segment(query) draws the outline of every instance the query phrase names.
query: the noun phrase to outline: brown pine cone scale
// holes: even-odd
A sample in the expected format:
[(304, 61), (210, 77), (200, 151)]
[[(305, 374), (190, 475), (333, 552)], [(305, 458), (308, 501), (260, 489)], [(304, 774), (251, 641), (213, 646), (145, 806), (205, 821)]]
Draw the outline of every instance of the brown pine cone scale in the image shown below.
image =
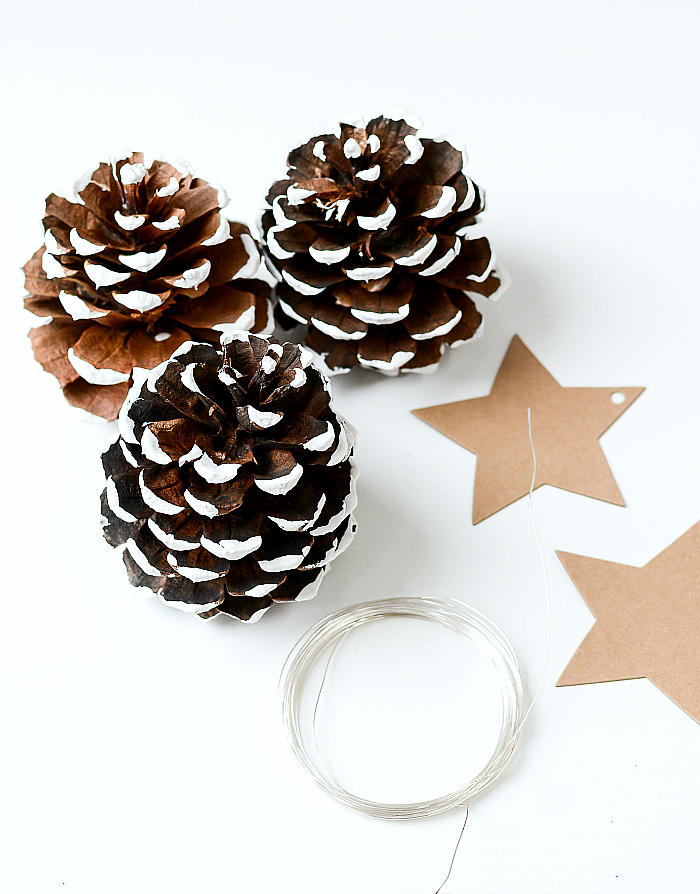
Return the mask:
[(274, 603), (312, 598), (331, 560), (346, 548), (356, 531), (352, 511), (356, 504), (353, 430), (332, 409), (327, 379), (310, 364), (311, 354), (305, 348), (240, 332), (222, 335), (223, 353), (210, 344), (187, 342), (131, 389), (119, 417), (120, 435), (102, 457), (108, 484), (101, 498), (105, 537), (112, 546), (125, 546), (123, 555), (130, 583), (156, 591), (165, 602), (208, 618), (221, 612), (245, 620), (255, 620)]

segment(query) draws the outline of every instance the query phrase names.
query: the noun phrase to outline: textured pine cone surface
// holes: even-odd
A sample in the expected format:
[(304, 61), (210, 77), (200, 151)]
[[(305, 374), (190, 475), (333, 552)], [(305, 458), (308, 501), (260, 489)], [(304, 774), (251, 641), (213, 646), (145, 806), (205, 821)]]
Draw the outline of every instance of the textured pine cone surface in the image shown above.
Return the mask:
[(352, 512), (356, 504), (353, 430), (332, 408), (327, 378), (311, 364), (311, 353), (298, 345), (262, 339), (245, 332), (222, 335), (223, 352), (207, 343), (184, 343), (171, 358), (152, 370), (140, 387), (135, 382), (119, 415), (119, 437), (102, 456), (108, 484), (101, 497), (105, 539), (113, 546), (125, 545), (123, 557), (131, 584), (150, 588), (167, 603), (208, 618), (222, 612), (245, 621), (256, 620), (274, 603), (313, 598), (330, 561), (348, 546), (356, 527)]
[(218, 343), (222, 331), (242, 328), (267, 335), (273, 327), (267, 283), (252, 278), (259, 266), (260, 254), (247, 226), (227, 220), (220, 211), (229, 202), (223, 190), (193, 176), (188, 165), (156, 161), (148, 168), (139, 152), (102, 164), (75, 184), (75, 201), (52, 194), (46, 200), (45, 243), (24, 267), (27, 292), (25, 308), (49, 322), (29, 331), (36, 360), (58, 379), (68, 403), (108, 419), (115, 419), (129, 389), (134, 368), (151, 369), (169, 357), (178, 346), (193, 339)]
[(341, 123), (338, 136), (328, 133), (316, 136), (289, 154), (287, 176), (273, 185), (267, 197), (269, 208), (262, 218), (266, 255), (282, 280), (276, 287), (280, 323), (290, 326), (292, 321), (309, 324), (306, 344), (322, 358), (330, 372), (343, 372), (358, 364), (392, 374), (401, 371), (425, 372), (434, 370), (447, 345), (454, 347), (478, 335), (482, 318), (471, 296), (497, 297), (506, 284), (486, 238), (469, 234), (485, 204), (482, 190), (463, 173), (463, 154), (448, 141), (417, 137), (419, 122), (383, 116), (372, 119), (367, 125)]

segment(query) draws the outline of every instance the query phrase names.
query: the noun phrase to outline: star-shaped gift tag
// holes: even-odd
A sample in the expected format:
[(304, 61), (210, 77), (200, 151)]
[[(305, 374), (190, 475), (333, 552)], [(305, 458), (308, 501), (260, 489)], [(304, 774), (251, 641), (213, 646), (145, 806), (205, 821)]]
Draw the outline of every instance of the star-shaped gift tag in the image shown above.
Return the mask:
[(562, 552), (557, 553), (570, 577), (595, 616), (596, 621), (558, 681), (557, 686), (647, 678), (700, 724), (700, 521), (642, 568), (633, 567)]
[(619, 505), (625, 505), (599, 443), (598, 439), (644, 390), (640, 387), (611, 388), (562, 388), (518, 337), (514, 336), (489, 395), (412, 411), (416, 416), (477, 455), (473, 505), (473, 524), (478, 523), (528, 493), (532, 474), (532, 457), (528, 435), (527, 410), (531, 409), (531, 429), (537, 461), (535, 488), (547, 484)]

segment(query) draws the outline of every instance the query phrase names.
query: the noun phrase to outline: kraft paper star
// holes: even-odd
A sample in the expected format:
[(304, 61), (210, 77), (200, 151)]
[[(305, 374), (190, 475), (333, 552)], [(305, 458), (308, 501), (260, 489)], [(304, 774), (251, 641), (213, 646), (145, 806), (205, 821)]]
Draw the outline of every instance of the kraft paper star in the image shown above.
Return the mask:
[(532, 474), (532, 457), (528, 435), (527, 410), (531, 409), (531, 429), (537, 461), (535, 488), (545, 484), (619, 505), (625, 505), (598, 440), (643, 391), (643, 387), (562, 387), (516, 335), (512, 340), (489, 395), (411, 411), (418, 417), (477, 456), (473, 504), (473, 524), (480, 522), (528, 493)]
[(597, 619), (558, 681), (557, 686), (646, 678), (700, 724), (700, 521), (642, 568), (623, 565), (562, 552), (557, 553), (568, 574)]

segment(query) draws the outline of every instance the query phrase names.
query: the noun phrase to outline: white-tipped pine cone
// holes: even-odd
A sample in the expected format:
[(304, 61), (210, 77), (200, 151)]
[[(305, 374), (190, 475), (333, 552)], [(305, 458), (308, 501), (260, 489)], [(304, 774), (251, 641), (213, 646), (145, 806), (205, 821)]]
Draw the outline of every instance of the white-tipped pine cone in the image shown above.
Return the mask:
[(364, 125), (340, 124), (340, 135), (321, 134), (289, 153), (287, 177), (274, 184), (266, 198), (270, 208), (262, 217), (266, 255), (281, 279), (277, 289), (279, 322), (290, 327), (292, 321), (309, 324), (306, 344), (321, 356), (330, 371), (343, 372), (357, 364), (391, 374), (401, 371), (427, 372), (435, 368), (446, 346), (456, 347), (478, 334), (482, 318), (471, 295), (495, 298), (506, 287), (487, 239), (469, 234), (485, 204), (482, 190), (463, 173), (463, 154), (448, 141), (418, 138), (417, 127), (402, 118), (381, 116)]
[(46, 199), (45, 243), (25, 266), (28, 310), (49, 322), (29, 332), (37, 361), (57, 378), (69, 403), (110, 420), (115, 418), (128, 392), (134, 367), (150, 369), (168, 358), (179, 345), (194, 339), (218, 343), (222, 331), (246, 329), (266, 335), (272, 330), (268, 284), (252, 278), (259, 265), (259, 250), (245, 225), (229, 221), (220, 211), (229, 201), (221, 189), (195, 177), (187, 164), (155, 161), (148, 169), (140, 152), (106, 162), (76, 183), (74, 202), (53, 194)]
[(310, 364), (311, 354), (302, 347), (240, 332), (222, 335), (223, 353), (209, 343), (186, 343), (131, 390), (119, 416), (120, 436), (102, 457), (108, 484), (102, 496), (105, 537), (112, 546), (125, 545), (123, 556), (131, 584), (151, 588), (167, 603), (208, 618), (221, 612), (246, 621), (255, 620), (273, 603), (313, 598), (330, 561), (348, 546), (356, 527), (352, 512), (356, 504), (353, 430), (332, 408), (327, 378)]

